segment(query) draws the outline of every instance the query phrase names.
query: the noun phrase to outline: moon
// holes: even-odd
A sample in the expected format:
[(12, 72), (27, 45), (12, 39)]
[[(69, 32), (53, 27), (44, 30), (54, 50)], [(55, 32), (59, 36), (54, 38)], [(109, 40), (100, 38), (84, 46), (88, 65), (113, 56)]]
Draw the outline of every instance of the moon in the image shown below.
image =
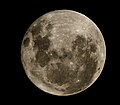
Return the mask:
[(21, 60), (26, 74), (31, 82), (37, 87), (43, 91), (50, 94), (60, 96), (67, 96), (77, 94), (87, 89), (88, 88), (97, 80), (101, 73), (105, 64), (106, 54), (106, 48), (104, 39), (102, 34), (100, 30), (94, 22), (86, 16), (78, 12), (71, 10), (56, 10), (47, 13), (41, 16), (32, 23), (26, 32), (23, 38), (21, 46)]

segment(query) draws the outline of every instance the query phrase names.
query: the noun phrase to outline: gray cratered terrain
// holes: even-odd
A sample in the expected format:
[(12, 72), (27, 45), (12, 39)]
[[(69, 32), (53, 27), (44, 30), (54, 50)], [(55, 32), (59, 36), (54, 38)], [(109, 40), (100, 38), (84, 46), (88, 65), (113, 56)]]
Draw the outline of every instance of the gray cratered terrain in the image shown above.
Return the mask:
[(51, 94), (56, 95), (64, 96), (76, 94), (81, 92), (89, 87), (94, 83), (101, 73), (103, 69), (106, 57), (106, 52), (105, 43), (102, 34), (98, 28), (93, 21), (92, 21), (84, 15), (80, 13), (74, 11), (68, 10), (57, 10), (55, 11), (49, 12), (35, 20), (28, 29), (24, 36), (21, 47), (21, 58), (23, 66), (28, 77), (32, 82), (34, 84), (39, 88), (44, 91)]

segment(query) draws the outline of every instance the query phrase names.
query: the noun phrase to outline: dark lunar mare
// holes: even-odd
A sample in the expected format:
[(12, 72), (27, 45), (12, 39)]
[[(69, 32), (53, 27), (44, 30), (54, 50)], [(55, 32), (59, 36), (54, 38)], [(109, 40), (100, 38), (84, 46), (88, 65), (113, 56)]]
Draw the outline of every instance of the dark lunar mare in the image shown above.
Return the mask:
[[(47, 73), (48, 81), (51, 81), (49, 82), (54, 83), (60, 86), (64, 84), (69, 83), (73, 81), (77, 74), (77, 70), (75, 73), (75, 71), (71, 71), (69, 67), (61, 62), (56, 62), (58, 63), (52, 64), (50, 65), (53, 66), (52, 68), (47, 67), (49, 68), (47, 68)], [(55, 68), (54, 67), (54, 65), (57, 66), (57, 69)]]
[[(32, 34), (33, 38), (34, 44), (33, 48), (36, 49), (37, 48), (38, 49), (37, 53), (35, 57), (36, 57), (36, 62), (40, 64), (39, 65), (42, 67), (45, 67), (49, 62), (50, 61), (50, 57), (47, 53), (48, 50), (51, 44), (51, 41), (49, 40), (49, 36), (51, 36), (51, 33), (49, 32), (47, 32), (46, 36), (42, 37), (40, 35), (42, 32), (44, 23), (45, 24), (47, 24), (47, 21), (45, 20), (41, 20), (38, 24), (31, 29)], [(47, 26), (50, 27), (50, 26), (51, 25)]]
[[(78, 64), (81, 63), (79, 64), (84, 65), (84, 70), (80, 73), (78, 79), (81, 81), (77, 83), (70, 83), (69, 87), (66, 89), (65, 94), (69, 94), (80, 91), (81, 90), (86, 86), (88, 86), (92, 81), (92, 77), (94, 76), (94, 72), (95, 73), (97, 68), (98, 62), (96, 59), (97, 59), (97, 56), (94, 58), (90, 56), (92, 52), (95, 53), (97, 49), (96, 45), (94, 44), (88, 44), (93, 40), (89, 38), (88, 40), (82, 37), (78, 36), (77, 36), (76, 40), (73, 43), (73, 47), (72, 45), (73, 51), (77, 48), (78, 49), (78, 53), (77, 51), (76, 56)], [(83, 49), (82, 48), (84, 47), (87, 46), (86, 50), (84, 52)], [(80, 56), (84, 53), (85, 55), (84, 57)], [(90, 49), (89, 50), (87, 49), (90, 45)]]

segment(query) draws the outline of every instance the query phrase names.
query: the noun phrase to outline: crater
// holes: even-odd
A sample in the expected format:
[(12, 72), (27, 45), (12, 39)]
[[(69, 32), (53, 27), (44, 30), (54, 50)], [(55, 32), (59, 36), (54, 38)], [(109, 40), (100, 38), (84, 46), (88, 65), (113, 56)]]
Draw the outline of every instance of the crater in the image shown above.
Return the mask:
[(28, 37), (24, 39), (23, 42), (24, 47), (28, 47), (30, 42), (30, 39)]
[(51, 59), (58, 59), (58, 54), (56, 50), (54, 49), (50, 51), (49, 50), (48, 54)]

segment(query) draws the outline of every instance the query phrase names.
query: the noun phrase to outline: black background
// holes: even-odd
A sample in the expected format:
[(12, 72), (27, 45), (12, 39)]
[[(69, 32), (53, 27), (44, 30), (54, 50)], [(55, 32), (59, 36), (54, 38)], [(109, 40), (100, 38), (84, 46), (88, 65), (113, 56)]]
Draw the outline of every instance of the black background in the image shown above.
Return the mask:
[[(3, 67), (4, 71), (6, 72), (5, 75), (2, 75), (4, 80), (3, 84), (5, 90), (4, 92), (5, 98), (13, 98), (10, 100), (14, 103), (17, 99), (19, 103), (25, 101), (30, 102), (30, 103), (34, 101), (36, 105), (36, 102), (40, 103), (44, 100), (50, 104), (49, 102), (54, 103), (57, 101), (56, 105), (60, 103), (63, 104), (65, 100), (67, 102), (74, 102), (74, 104), (80, 103), (81, 104), (88, 102), (90, 105), (89, 101), (90, 102), (94, 103), (96, 100), (102, 102), (106, 101), (107, 102), (117, 98), (117, 94), (118, 92), (117, 88), (119, 84), (120, 83), (116, 81), (120, 78), (117, 77), (115, 72), (119, 71), (118, 70), (116, 65), (118, 64), (117, 57), (118, 48), (117, 46), (119, 45), (117, 39), (119, 39), (119, 35), (116, 33), (117, 27), (117, 23), (118, 10), (117, 3), (112, 1), (107, 1), (109, 2), (98, 0), (83, 1), (81, 0), (64, 0), (54, 1), (48, 0), (50, 1), (42, 0), (44, 1), (36, 0), (38, 1), (33, 0), (29, 1), (19, 1), (15, 0), (17, 1), (10, 1), (8, 2), (6, 1), (3, 6), (3, 14), (5, 21), (7, 25), (4, 23), (5, 26), (3, 27), (5, 30), (3, 35), (2, 35), (4, 38), (1, 37), (1, 42), (4, 42), (3, 47), (4, 54), (5, 54), (3, 62), (5, 64)], [(79, 94), (78, 94), (71, 96), (66, 97), (62, 97), (51, 95), (42, 91), (32, 84), (26, 75), (23, 68), (20, 57), (20, 51), (22, 39), (26, 31), (33, 21), (34, 21), (40, 16), (48, 12), (55, 10), (59, 10), (61, 9), (67, 9), (76, 11), (82, 13), (94, 21), (101, 31), (105, 40), (106, 46), (106, 60), (104, 68), (102, 73), (98, 79), (91, 87), (84, 91)]]

